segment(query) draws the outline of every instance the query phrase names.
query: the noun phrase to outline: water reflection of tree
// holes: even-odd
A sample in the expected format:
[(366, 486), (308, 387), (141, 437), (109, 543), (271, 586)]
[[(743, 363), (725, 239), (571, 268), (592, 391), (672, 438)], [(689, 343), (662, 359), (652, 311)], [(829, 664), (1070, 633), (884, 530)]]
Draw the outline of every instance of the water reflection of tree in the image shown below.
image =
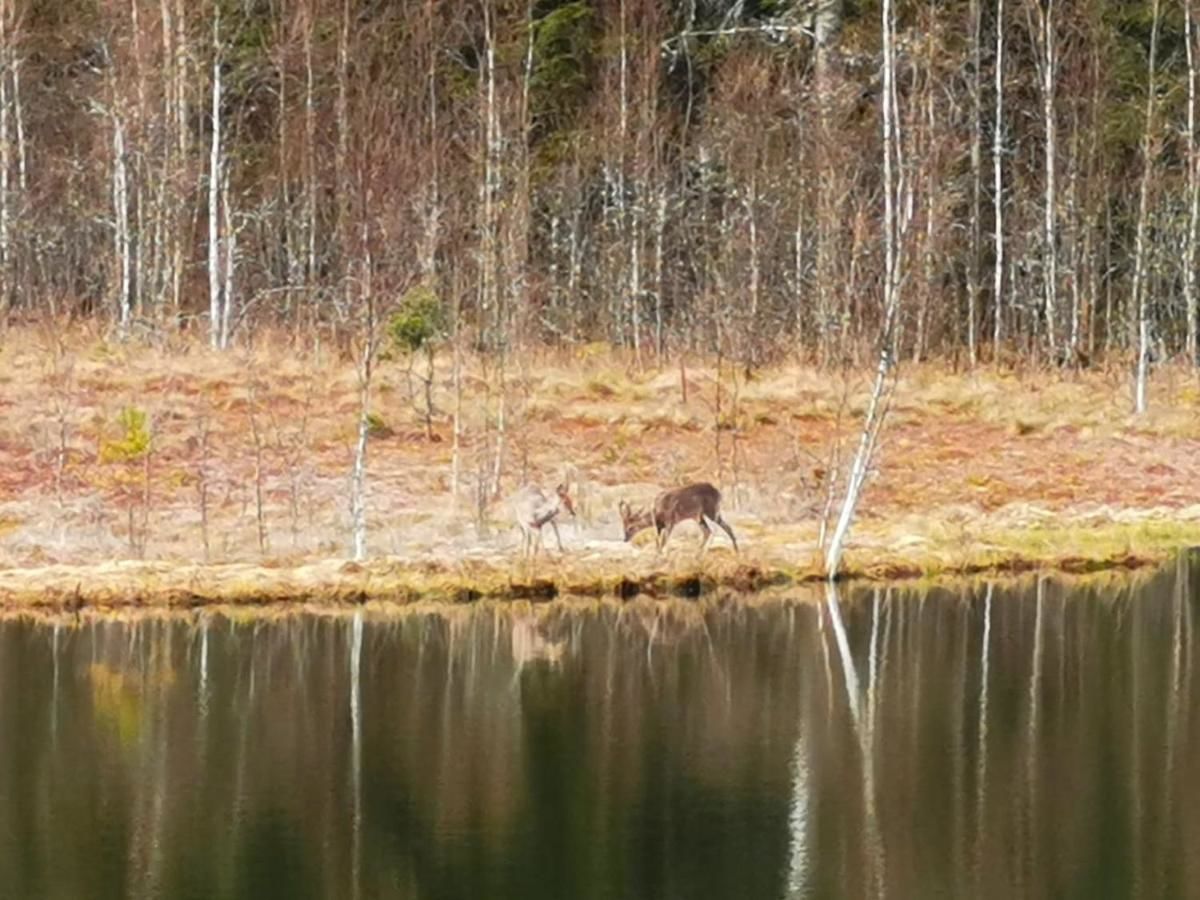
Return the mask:
[(0, 880), (28, 896), (350, 896), (466, 895), (488, 886), (487, 896), (846, 896), (1009, 895), (1020, 884), (1033, 896), (1049, 884), (1083, 889), (1101, 875), (1117, 889), (1189, 893), (1200, 881), (1184, 850), (1200, 834), (1186, 799), (1198, 776), (1184, 762), (1194, 751), (1191, 572), (1163, 573), (1127, 592), (1000, 586), (916, 594), (898, 590), (840, 595), (835, 609), (827, 600), (594, 603), (463, 607), (398, 615), (333, 616), (231, 621), (223, 616), (103, 624), (0, 624), (0, 686), (0, 735)]

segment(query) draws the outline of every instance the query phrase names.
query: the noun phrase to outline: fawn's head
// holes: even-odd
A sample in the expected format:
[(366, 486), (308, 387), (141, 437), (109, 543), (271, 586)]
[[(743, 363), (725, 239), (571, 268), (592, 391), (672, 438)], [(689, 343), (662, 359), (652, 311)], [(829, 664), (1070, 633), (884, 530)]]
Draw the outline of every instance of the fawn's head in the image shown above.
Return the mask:
[(561, 508), (567, 512), (572, 518), (576, 517), (576, 513), (573, 502), (569, 494), (567, 483), (561, 483), (554, 489)]
[(653, 522), (650, 512), (644, 509), (635, 511), (625, 500), (619, 502), (619, 511), (621, 516), (624, 533), (624, 540), (628, 541), (640, 531), (651, 526)]

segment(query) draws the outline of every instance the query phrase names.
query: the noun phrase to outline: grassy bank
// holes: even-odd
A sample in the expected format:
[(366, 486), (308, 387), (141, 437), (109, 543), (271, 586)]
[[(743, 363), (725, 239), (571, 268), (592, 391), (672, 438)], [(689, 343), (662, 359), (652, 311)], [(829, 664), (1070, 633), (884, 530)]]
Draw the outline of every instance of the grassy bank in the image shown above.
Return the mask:
[[(459, 603), (486, 600), (546, 601), (560, 597), (631, 598), (637, 596), (694, 598), (723, 591), (752, 592), (816, 582), (822, 578), (817, 560), (792, 565), (715, 553), (702, 561), (643, 559), (622, 564), (593, 556), (509, 565), (483, 562), (455, 565), (380, 559), (363, 563), (329, 560), (290, 567), (272, 567), (242, 563), (206, 565), (137, 561), (0, 570), (0, 607), (16, 610), (56, 610), (142, 608), (186, 609), (214, 605), (352, 605), (378, 601), (403, 604), (425, 601)], [(1074, 574), (1136, 569), (1163, 563), (1179, 548), (1200, 543), (1200, 524), (1140, 523), (1075, 531), (1051, 528), (995, 535), (972, 550), (946, 543), (901, 549), (856, 549), (849, 559), (845, 578), (869, 581), (1013, 574), (1039, 570)]]
[[(431, 428), (424, 422), (424, 389), (399, 356), (383, 361), (375, 384), (367, 514), (371, 560), (361, 567), (343, 562), (349, 543), (347, 487), (358, 407), (353, 362), (326, 345), (298, 346), (281, 339), (220, 355), (186, 339), (158, 348), (108, 342), (100, 334), (9, 331), (0, 349), (0, 605), (191, 605), (222, 602), (399, 600), (693, 594), (705, 590), (799, 583), (819, 577), (818, 523), (832, 448), (853, 438), (868, 379), (788, 364), (748, 374), (695, 358), (642, 367), (602, 347), (527, 353), (500, 380), (477, 359), (467, 357), (458, 404), (447, 358), (435, 369)], [(1146, 565), (1200, 541), (1200, 389), (1189, 371), (1167, 368), (1155, 374), (1150, 414), (1131, 417), (1124, 372), (951, 372), (937, 365), (906, 366), (846, 556), (847, 576), (878, 579), (1046, 569), (1078, 571)], [(695, 526), (680, 525), (665, 557), (621, 541), (617, 502), (647, 503), (659, 488), (701, 478), (718, 484), (744, 553), (736, 558), (722, 542), (697, 561)], [(580, 518), (561, 529), (568, 553), (522, 564), (504, 498), (525, 480), (572, 483)], [(501, 396), (506, 410), (498, 495), (491, 490), (498, 447), (497, 416)], [(456, 492), (452, 410), (462, 409)]]

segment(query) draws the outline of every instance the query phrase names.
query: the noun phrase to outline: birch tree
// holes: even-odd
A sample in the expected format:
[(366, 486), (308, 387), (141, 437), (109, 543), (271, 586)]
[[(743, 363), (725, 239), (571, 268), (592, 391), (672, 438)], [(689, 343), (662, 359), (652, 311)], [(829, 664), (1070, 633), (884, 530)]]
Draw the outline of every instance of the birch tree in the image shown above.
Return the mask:
[(1194, 13), (1194, 0), (1183, 0), (1185, 20), (1185, 45), (1187, 64), (1187, 114), (1186, 137), (1188, 210), (1188, 221), (1184, 260), (1184, 289), (1187, 321), (1186, 350), (1189, 365), (1200, 365), (1198, 354), (1198, 311), (1196, 275), (1198, 232), (1200, 228), (1200, 160), (1197, 153), (1196, 127), (1197, 99), (1197, 70), (1196, 49), (1197, 31)]
[(882, 225), (885, 261), (883, 277), (883, 319), (874, 381), (855, 454), (850, 467), (838, 517), (826, 550), (825, 571), (830, 579), (836, 578), (839, 571), (846, 539), (855, 515), (885, 420), (894, 383), (893, 372), (897, 356), (897, 328), (903, 260), (903, 241), (907, 231), (911, 205), (906, 204), (903, 167), (896, 158), (901, 145), (895, 77), (895, 20), (892, 0), (881, 0), (883, 58), (881, 108), (884, 213)]
[(1044, 133), (1043, 232), (1043, 274), (1044, 308), (1047, 344), (1052, 354), (1056, 349), (1057, 305), (1057, 276), (1056, 179), (1057, 129), (1055, 117), (1055, 86), (1057, 77), (1055, 13), (1055, 0), (1031, 0), (1036, 13), (1040, 54), (1038, 60), (1042, 106), (1042, 125)]
[(970, 151), (971, 197), (967, 270), (967, 291), (968, 297), (966, 330), (969, 362), (972, 368), (977, 364), (977, 306), (979, 293), (982, 181), (982, 151), (983, 129), (982, 84), (982, 19), (981, 0), (970, 0), (968, 11), (969, 26), (971, 34), (971, 143)]
[(7, 311), (12, 291), (10, 265), (12, 255), (11, 238), (11, 207), (10, 178), (11, 166), (10, 109), (8, 83), (8, 66), (12, 54), (11, 45), (10, 1), (4, 0), (0, 4), (0, 67), (0, 112), (0, 311)]
[(371, 427), (370, 402), (375, 359), (380, 339), (380, 331), (377, 315), (375, 293), (373, 287), (367, 225), (364, 218), (361, 242), (362, 250), (360, 280), (360, 303), (365, 315), (363, 324), (357, 369), (359, 400), (357, 433), (350, 480), (350, 508), (352, 535), (352, 555), (354, 560), (361, 561), (367, 556), (366, 484), (367, 453)]
[(1135, 381), (1135, 412), (1140, 415), (1147, 411), (1147, 384), (1150, 344), (1149, 306), (1146, 287), (1147, 224), (1149, 203), (1150, 179), (1157, 144), (1154, 133), (1157, 96), (1156, 83), (1157, 50), (1160, 21), (1160, 0), (1153, 0), (1151, 34), (1147, 73), (1147, 92), (1141, 149), (1142, 163), (1135, 241), (1132, 293), (1133, 305), (1137, 309), (1138, 325), (1138, 345)]
[(210, 345), (214, 349), (224, 349), (222, 341), (223, 305), (223, 291), (221, 249), (221, 212), (220, 207), (222, 176), (224, 169), (222, 138), (222, 58), (220, 28), (220, 2), (213, 2), (212, 42), (211, 121), (211, 131), (208, 176), (208, 249), (207, 272), (208, 277)]
[(993, 359), (998, 363), (1003, 329), (1004, 218), (1003, 152), (1004, 148), (1004, 0), (996, 0), (994, 83), (994, 111), (992, 143), (994, 247), (993, 282), (993, 305), (994, 311), (993, 334)]

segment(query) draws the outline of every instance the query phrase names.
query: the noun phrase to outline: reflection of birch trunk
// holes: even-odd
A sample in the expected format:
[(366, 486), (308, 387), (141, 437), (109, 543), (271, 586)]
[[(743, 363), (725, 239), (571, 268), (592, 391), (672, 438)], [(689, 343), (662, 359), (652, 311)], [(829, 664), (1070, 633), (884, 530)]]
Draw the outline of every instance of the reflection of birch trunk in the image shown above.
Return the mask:
[(51, 712), (51, 743), (52, 749), (57, 749), (59, 698), (60, 646), (61, 623), (56, 620), (53, 625), (52, 638), (52, 689)]
[[(873, 710), (878, 689), (876, 681), (877, 671), (875, 666), (869, 667), (869, 679), (867, 687), (868, 713), (864, 718), (860, 701), (860, 688), (840, 610), (837, 584), (829, 580), (826, 584), (826, 603), (841, 664), (851, 718), (858, 743), (865, 817), (864, 851), (867, 858), (869, 884), (868, 895), (883, 896), (884, 849), (878, 821), (874, 766), (874, 731)], [(872, 643), (877, 643), (878, 616), (873, 616)]]
[(362, 812), (361, 777), (361, 695), (360, 684), (363, 625), (363, 614), (360, 608), (355, 613), (351, 624), (350, 663), (350, 708), (352, 732), (351, 765), (351, 786), (353, 802), (352, 841), (352, 896), (356, 898), (361, 895), (361, 834)]
[(1132, 839), (1130, 844), (1132, 876), (1131, 896), (1141, 896), (1143, 892), (1142, 857), (1144, 813), (1142, 790), (1140, 738), (1140, 718), (1142, 683), (1140, 662), (1141, 658), (1141, 632), (1143, 603), (1138, 602), (1131, 588), (1128, 606), (1130, 625), (1128, 633), (1130, 648), (1130, 692), (1128, 717), (1130, 722), (1130, 776), (1128, 780), (1130, 791), (1129, 807), (1131, 819), (1130, 835)]
[(986, 590), (984, 609), (984, 619), (980, 655), (980, 677), (977, 725), (975, 839), (974, 856), (976, 897), (982, 895), (983, 881), (982, 876), (983, 842), (986, 819), (987, 783), (988, 773), (987, 769), (988, 709), (991, 614), (994, 585), (989, 583)]
[(1181, 733), (1179, 726), (1183, 652), (1184, 610), (1187, 603), (1188, 565), (1186, 555), (1182, 554), (1177, 558), (1172, 603), (1172, 643), (1166, 710), (1161, 805), (1157, 818), (1162, 827), (1155, 843), (1158, 853), (1155, 884), (1167, 885), (1168, 862), (1172, 823), (1177, 821), (1174, 799), (1179, 792), (1175, 784), (1176, 747)]
[(808, 894), (809, 857), (808, 830), (810, 811), (810, 770), (808, 758), (808, 746), (803, 720), (801, 720), (791, 761), (792, 794), (789, 815), (789, 837), (790, 841), (789, 870), (786, 888), (788, 898), (802, 898)]
[[(1026, 735), (1026, 789), (1024, 813), (1026, 827), (1033, 829), (1036, 824), (1038, 746), (1041, 705), (1044, 630), (1045, 579), (1039, 577), (1036, 589), (1036, 605), (1034, 629), (1034, 642), (1028, 701), (1028, 713)], [(1028, 866), (1031, 873), (1037, 871), (1037, 836), (1032, 834), (1025, 834), (1021, 843), (1029, 852)]]
[(201, 640), (199, 666), (199, 712), (202, 720), (207, 717), (208, 709), (208, 667), (209, 645), (209, 621), (207, 615), (202, 615), (200, 619)]

